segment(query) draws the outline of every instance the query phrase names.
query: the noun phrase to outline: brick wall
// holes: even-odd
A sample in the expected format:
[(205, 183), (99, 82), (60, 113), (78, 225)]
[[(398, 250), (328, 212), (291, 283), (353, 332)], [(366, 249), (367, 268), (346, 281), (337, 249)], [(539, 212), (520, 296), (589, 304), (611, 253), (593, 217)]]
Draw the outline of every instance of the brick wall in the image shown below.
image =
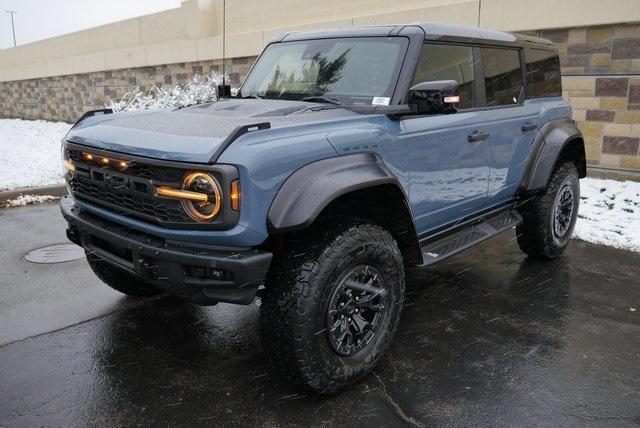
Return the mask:
[[(222, 72), (222, 61), (201, 61), (203, 62), (179, 63), (166, 65), (62, 76), (7, 82), (0, 82), (0, 117), (17, 117), (25, 119), (41, 119), (73, 123), (85, 111), (102, 108), (112, 101), (117, 101), (127, 92), (139, 87), (142, 91), (148, 91), (155, 87), (170, 86), (187, 81), (195, 75), (205, 75)], [(238, 86), (253, 64), (255, 57), (227, 59), (225, 69), (230, 78), (231, 86)]]
[[(574, 108), (574, 117), (585, 136), (588, 162), (590, 166), (635, 171), (640, 177), (640, 23), (526, 32), (535, 35), (550, 39), (557, 45), (561, 55), (564, 97)], [(73, 122), (85, 111), (102, 107), (112, 100), (117, 100), (128, 91), (137, 87), (148, 90), (155, 86), (172, 85), (188, 80), (194, 75), (221, 71), (221, 61), (204, 61), (73, 75), (0, 83), (0, 117), (15, 117)], [(245, 57), (227, 60), (226, 69), (233, 85), (238, 85), (250, 69), (255, 57)]]
[(574, 118), (578, 123), (585, 137), (588, 164), (595, 167), (602, 167), (623, 170), (627, 169), (640, 172), (640, 24), (626, 24), (535, 32), (534, 34), (547, 38), (555, 42), (561, 54), (561, 61), (563, 76), (563, 96), (573, 107)]

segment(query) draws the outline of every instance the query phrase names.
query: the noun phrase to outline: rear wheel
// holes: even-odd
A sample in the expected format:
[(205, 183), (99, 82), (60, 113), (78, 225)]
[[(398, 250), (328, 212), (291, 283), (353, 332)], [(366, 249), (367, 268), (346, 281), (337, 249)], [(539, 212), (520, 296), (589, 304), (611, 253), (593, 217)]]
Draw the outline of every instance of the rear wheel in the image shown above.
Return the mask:
[(153, 287), (137, 277), (112, 265), (98, 257), (87, 252), (86, 257), (90, 267), (99, 279), (112, 288), (126, 295), (141, 297), (157, 295), (161, 293), (161, 291)]
[(516, 230), (518, 243), (521, 250), (531, 256), (552, 259), (556, 258), (561, 255), (570, 240), (577, 218), (580, 192), (578, 172), (573, 162), (567, 162), (562, 164), (554, 171), (547, 187), (541, 197), (527, 204), (522, 211), (523, 222)]
[(326, 226), (307, 234), (297, 242), (287, 243), (286, 250), (276, 255), (266, 282), (266, 288), (261, 307), (261, 327), (264, 344), (272, 362), (293, 382), (319, 393), (334, 393), (362, 379), (373, 369), (389, 345), (399, 320), (404, 290), (404, 270), (401, 253), (396, 242), (390, 234), (378, 226), (363, 221), (349, 224)]

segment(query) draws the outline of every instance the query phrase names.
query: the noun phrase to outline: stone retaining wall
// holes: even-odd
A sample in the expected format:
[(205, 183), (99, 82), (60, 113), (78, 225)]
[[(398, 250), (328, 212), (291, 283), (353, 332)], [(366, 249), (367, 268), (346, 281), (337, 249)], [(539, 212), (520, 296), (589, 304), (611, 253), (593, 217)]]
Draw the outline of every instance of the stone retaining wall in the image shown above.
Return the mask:
[[(640, 173), (640, 23), (590, 27), (534, 31), (526, 33), (550, 39), (557, 45), (560, 52), (563, 76), (563, 96), (574, 108), (574, 117), (585, 137), (588, 165)], [(14, 117), (74, 122), (84, 111), (103, 107), (112, 100), (117, 100), (127, 92), (137, 87), (145, 90), (183, 82), (195, 75), (221, 71), (221, 60), (212, 60), (53, 77), (0, 83), (0, 117)], [(252, 56), (227, 60), (226, 70), (230, 76), (232, 85), (237, 86), (248, 72), (256, 57)]]
[[(212, 60), (199, 62), (183, 63), (62, 76), (7, 82), (0, 82), (0, 117), (16, 117), (26, 119), (39, 119), (74, 123), (85, 111), (103, 108), (112, 101), (117, 101), (127, 92), (137, 88), (143, 91), (149, 91), (156, 87), (170, 86), (188, 81), (195, 75), (205, 75), (222, 72), (222, 60)], [(246, 75), (255, 60), (254, 56), (226, 60), (225, 72), (229, 75), (232, 86), (237, 86)]]
[(561, 54), (561, 61), (563, 76), (563, 97), (573, 106), (573, 115), (584, 135), (589, 165), (618, 169), (628, 169), (640, 172), (640, 24), (628, 24), (544, 31), (540, 35), (555, 42)]

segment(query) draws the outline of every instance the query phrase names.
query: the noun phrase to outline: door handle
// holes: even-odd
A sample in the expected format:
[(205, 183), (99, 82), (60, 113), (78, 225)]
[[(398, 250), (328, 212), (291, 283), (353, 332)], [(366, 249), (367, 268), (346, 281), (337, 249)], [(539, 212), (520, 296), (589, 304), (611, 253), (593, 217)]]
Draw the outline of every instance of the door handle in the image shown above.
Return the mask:
[(472, 143), (486, 140), (489, 136), (489, 133), (485, 132), (476, 131), (468, 135), (468, 142)]
[(533, 122), (526, 122), (526, 123), (522, 125), (521, 130), (524, 132), (528, 132), (533, 130), (537, 128), (537, 124)]

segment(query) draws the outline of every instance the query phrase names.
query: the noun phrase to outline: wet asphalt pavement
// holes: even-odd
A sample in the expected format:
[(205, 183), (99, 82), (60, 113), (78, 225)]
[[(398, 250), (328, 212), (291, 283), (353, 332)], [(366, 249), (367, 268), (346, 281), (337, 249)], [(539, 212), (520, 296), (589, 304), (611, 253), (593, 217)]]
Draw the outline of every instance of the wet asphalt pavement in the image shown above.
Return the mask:
[(309, 395), (280, 380), (267, 363), (257, 332), (257, 305), (200, 307), (168, 297), (140, 300), (126, 298), (100, 284), (82, 260), (55, 265), (33, 265), (21, 259), (25, 252), (41, 246), (65, 242), (63, 223), (54, 204), (0, 211), (1, 252), (0, 279), (0, 426), (242, 425), (255, 426), (313, 425), (378, 426), (471, 426), (625, 426), (640, 424), (640, 254), (573, 241), (563, 257), (551, 263), (527, 259), (518, 249), (512, 231), (431, 268), (409, 272), (407, 295), (400, 326), (393, 345), (371, 377), (335, 398)]

